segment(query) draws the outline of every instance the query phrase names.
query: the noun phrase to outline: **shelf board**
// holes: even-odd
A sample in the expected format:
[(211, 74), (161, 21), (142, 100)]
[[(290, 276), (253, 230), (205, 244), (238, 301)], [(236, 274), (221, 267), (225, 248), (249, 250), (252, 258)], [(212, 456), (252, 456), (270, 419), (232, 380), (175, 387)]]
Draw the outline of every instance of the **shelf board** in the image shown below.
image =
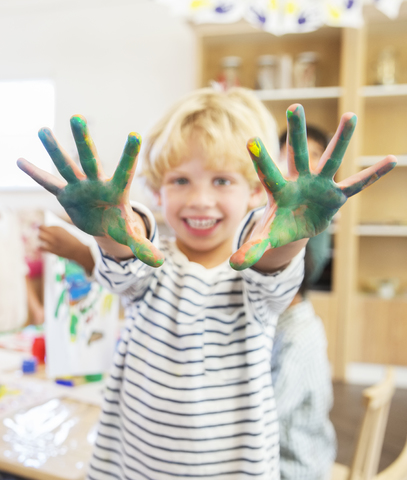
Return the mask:
[(356, 228), (356, 234), (360, 236), (372, 236), (395, 237), (402, 237), (407, 236), (407, 225), (384, 225), (366, 224), (364, 225), (358, 225)]
[(370, 85), (361, 87), (360, 92), (361, 97), (377, 97), (400, 96), (407, 96), (407, 84), (397, 84), (393, 85)]
[(342, 94), (342, 87), (316, 87), (314, 88), (297, 88), (283, 89), (261, 90), (254, 90), (258, 98), (263, 101), (288, 100), (311, 99), (316, 99), (339, 98)]
[(397, 294), (393, 297), (388, 299), (386, 298), (380, 297), (378, 293), (376, 293), (370, 292), (370, 293), (358, 291), (358, 299), (359, 301), (368, 302), (374, 302), (378, 303), (385, 302), (383, 303), (390, 302), (397, 302), (402, 303), (407, 302), (407, 295), (403, 294)]
[[(381, 156), (360, 156), (357, 161), (357, 165), (360, 167), (368, 167), (373, 165), (387, 156), (385, 155)], [(398, 161), (397, 166), (407, 166), (407, 155), (395, 155)]]

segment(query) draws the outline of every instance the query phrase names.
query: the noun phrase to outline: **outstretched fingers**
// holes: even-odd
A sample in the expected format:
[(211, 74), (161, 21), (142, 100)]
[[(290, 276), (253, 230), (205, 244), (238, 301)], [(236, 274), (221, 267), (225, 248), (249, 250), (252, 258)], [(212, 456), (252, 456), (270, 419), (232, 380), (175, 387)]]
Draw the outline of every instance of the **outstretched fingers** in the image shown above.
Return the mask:
[(136, 159), (140, 149), (141, 143), (141, 137), (137, 133), (133, 132), (129, 134), (120, 160), (113, 177), (112, 182), (119, 190), (124, 190), (129, 187), (132, 180), (133, 179), (137, 164)]
[(268, 154), (268, 153), (262, 142), (258, 137), (248, 140), (247, 147), (251, 157), (258, 176), (261, 182), (266, 189), (272, 193), (278, 192), (287, 182), (282, 175), (280, 171)]
[(56, 196), (57, 196), (66, 185), (67, 184), (53, 175), (37, 167), (30, 162), (20, 157), (17, 162), (18, 167), (27, 174), (35, 181), (44, 188), (51, 193)]
[(309, 173), (309, 161), (305, 114), (302, 105), (298, 104), (293, 104), (288, 109), (286, 113), (287, 119), (287, 149), (288, 171), (290, 176), (295, 176)]
[(86, 119), (80, 115), (73, 115), (70, 121), (71, 125), (71, 129), (74, 137), (82, 167), (89, 180), (103, 179), (104, 176), (95, 145), (90, 135)]
[(333, 178), (340, 166), (356, 126), (357, 118), (355, 114), (350, 112), (343, 115), (339, 125), (335, 134), (331, 140), (327, 148), (321, 158), (316, 173), (320, 173), (320, 175), (326, 178)]
[(84, 178), (85, 178), (82, 172), (57, 141), (52, 131), (46, 127), (39, 130), (38, 135), (41, 141), (51, 158), (59, 172), (68, 183), (76, 183)]
[(374, 165), (348, 178), (337, 184), (337, 185), (348, 198), (358, 193), (378, 180), (393, 169), (397, 164), (397, 159), (392, 155), (388, 155), (386, 158), (378, 162)]

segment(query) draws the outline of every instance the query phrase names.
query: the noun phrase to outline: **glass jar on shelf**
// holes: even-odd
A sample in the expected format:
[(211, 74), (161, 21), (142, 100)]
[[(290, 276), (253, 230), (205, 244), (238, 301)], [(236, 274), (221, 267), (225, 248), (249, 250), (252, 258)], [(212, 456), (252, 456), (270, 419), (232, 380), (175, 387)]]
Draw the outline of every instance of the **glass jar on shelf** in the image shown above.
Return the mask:
[(376, 83), (380, 85), (392, 85), (397, 83), (396, 78), (396, 56), (394, 47), (389, 46), (383, 49), (379, 54), (376, 66)]
[(241, 58), (237, 56), (228, 56), (221, 59), (221, 72), (218, 78), (218, 82), (222, 87), (225, 90), (232, 87), (241, 85), (240, 76)]
[(300, 53), (296, 58), (294, 68), (294, 83), (295, 87), (300, 88), (313, 88), (317, 86), (317, 76), (318, 54), (315, 52), (310, 51)]
[(263, 90), (274, 89), (279, 87), (278, 82), (279, 64), (279, 60), (277, 56), (273, 55), (260, 55), (257, 60), (257, 75), (256, 88)]

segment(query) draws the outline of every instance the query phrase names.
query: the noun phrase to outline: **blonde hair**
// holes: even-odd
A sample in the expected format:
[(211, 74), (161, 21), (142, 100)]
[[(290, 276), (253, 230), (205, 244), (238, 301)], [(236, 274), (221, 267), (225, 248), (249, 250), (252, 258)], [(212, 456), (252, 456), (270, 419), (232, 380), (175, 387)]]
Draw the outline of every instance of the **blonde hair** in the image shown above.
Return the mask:
[(257, 136), (261, 138), (272, 158), (278, 159), (278, 140), (276, 123), (271, 114), (254, 93), (247, 89), (236, 87), (225, 92), (207, 88), (197, 90), (181, 99), (151, 130), (143, 143), (141, 154), (142, 164), (142, 173), (148, 186), (154, 191), (158, 191), (162, 184), (163, 177), (167, 171), (178, 166), (182, 163), (188, 148), (188, 142), (192, 135), (203, 145), (208, 161), (207, 167), (219, 169), (231, 166), (244, 175), (251, 187), (257, 187), (259, 180), (246, 148), (247, 141), (252, 137)]

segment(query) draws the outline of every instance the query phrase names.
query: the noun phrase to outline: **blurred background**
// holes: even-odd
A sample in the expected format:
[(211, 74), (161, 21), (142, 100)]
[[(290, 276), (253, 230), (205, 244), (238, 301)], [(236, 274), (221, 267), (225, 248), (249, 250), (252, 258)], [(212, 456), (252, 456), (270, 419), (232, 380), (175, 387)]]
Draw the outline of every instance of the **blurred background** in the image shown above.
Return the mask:
[[(395, 365), (397, 387), (407, 388), (407, 134), (407, 3), (399, 1), (353, 2), (330, 1), (281, 3), (244, 0), (239, 2), (123, 0), (0, 0), (0, 154), (2, 169), (0, 179), (0, 206), (17, 212), (50, 210), (60, 215), (61, 210), (54, 197), (38, 187), (14, 165), (20, 155), (50, 171), (54, 168), (35, 134), (39, 127), (50, 126), (60, 142), (75, 159), (77, 154), (69, 127), (69, 119), (74, 113), (86, 116), (107, 175), (113, 173), (128, 133), (135, 130), (142, 135), (180, 97), (198, 87), (226, 88), (237, 85), (252, 88), (274, 115), (281, 133), (285, 128), (285, 111), (290, 104), (298, 102), (304, 106), (308, 123), (323, 129), (329, 136), (333, 134), (342, 114), (350, 110), (358, 115), (358, 125), (337, 179), (345, 178), (391, 154), (398, 156), (399, 165), (382, 180), (346, 204), (331, 228), (330, 259), (310, 297), (325, 326), (333, 379), (346, 385), (369, 385), (381, 379), (386, 365)], [(151, 202), (147, 193), (136, 181), (132, 194), (134, 199)]]

